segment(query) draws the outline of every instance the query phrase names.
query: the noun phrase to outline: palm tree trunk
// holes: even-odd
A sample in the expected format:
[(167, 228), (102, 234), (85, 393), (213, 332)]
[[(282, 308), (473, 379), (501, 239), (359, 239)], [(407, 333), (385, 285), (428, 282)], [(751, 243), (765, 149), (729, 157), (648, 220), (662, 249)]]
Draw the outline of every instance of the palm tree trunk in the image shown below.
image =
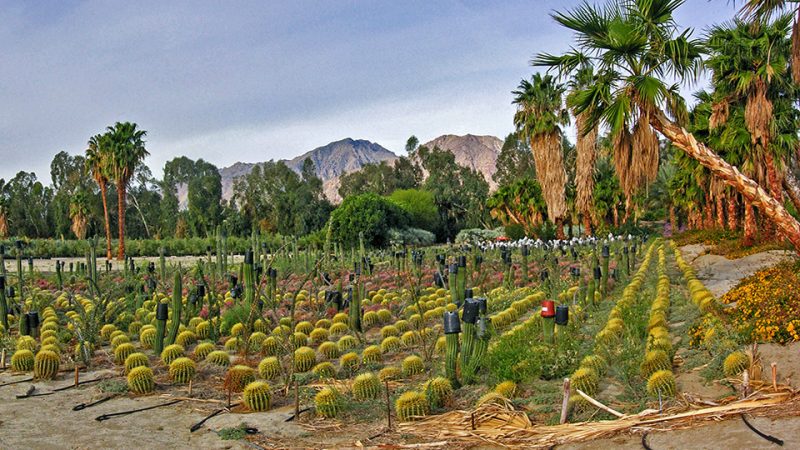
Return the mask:
[(619, 212), (617, 207), (615, 205), (612, 209), (613, 217), (613, 221), (615, 228), (618, 228), (619, 226)]
[(746, 246), (750, 246), (755, 243), (756, 229), (756, 222), (754, 210), (753, 206), (745, 200), (744, 225), (744, 232), (742, 245)]
[(676, 209), (674, 205), (670, 205), (669, 210), (669, 218), (671, 230), (672, 235), (674, 236), (678, 231), (678, 227), (676, 213)]
[(727, 214), (728, 212), (728, 228), (731, 230), (736, 230), (738, 227), (738, 216), (737, 199), (735, 193), (728, 194)]
[(725, 215), (724, 200), (721, 195), (717, 195), (716, 198), (717, 225), (721, 230), (725, 228)]
[(707, 197), (706, 199), (704, 211), (705, 213), (703, 228), (710, 229), (714, 228), (713, 209), (713, 203), (710, 198)]
[(118, 205), (118, 216), (119, 220), (118, 227), (118, 252), (117, 259), (121, 261), (124, 260), (125, 252), (124, 236), (125, 228), (125, 213), (126, 187), (125, 183), (118, 181), (117, 183)]
[(104, 212), (105, 229), (106, 239), (106, 256), (108, 260), (112, 259), (111, 239), (110, 222), (110, 218), (108, 209), (107, 196), (107, 184), (103, 183), (100, 186), (102, 200)]
[(797, 211), (800, 212), (800, 183), (790, 168), (785, 173), (783, 180), (783, 185), (788, 196)]
[(800, 253), (800, 224), (781, 204), (754, 181), (744, 175), (735, 167), (725, 161), (705, 146), (697, 142), (693, 135), (671, 121), (659, 110), (658, 112), (650, 115), (653, 126), (675, 145), (712, 172), (716, 176), (743, 195), (745, 203), (759, 208), (765, 216), (769, 218), (790, 241), (798, 253)]
[(584, 213), (583, 214), (583, 219), (584, 233), (582, 233), (586, 236), (591, 236), (592, 234), (592, 229), (591, 227), (592, 223), (591, 219), (591, 215), (588, 211)]
[(557, 239), (562, 240), (566, 239), (566, 236), (564, 232), (564, 218), (562, 217), (563, 218), (558, 218), (555, 220), (556, 232), (556, 237)]

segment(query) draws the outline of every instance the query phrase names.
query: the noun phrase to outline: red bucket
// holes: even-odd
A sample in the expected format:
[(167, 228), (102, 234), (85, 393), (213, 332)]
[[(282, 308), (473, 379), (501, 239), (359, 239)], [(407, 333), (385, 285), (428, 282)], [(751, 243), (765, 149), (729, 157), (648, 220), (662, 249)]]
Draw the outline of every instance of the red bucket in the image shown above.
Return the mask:
[(542, 303), (541, 316), (546, 318), (550, 318), (555, 316), (555, 306), (554, 301), (550, 300), (544, 300)]

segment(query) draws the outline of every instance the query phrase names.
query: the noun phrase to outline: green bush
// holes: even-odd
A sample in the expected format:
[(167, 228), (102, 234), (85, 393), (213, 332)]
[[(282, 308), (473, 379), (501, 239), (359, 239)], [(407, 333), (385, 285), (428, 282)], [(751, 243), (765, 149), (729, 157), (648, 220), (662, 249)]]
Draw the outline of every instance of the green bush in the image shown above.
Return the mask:
[(331, 214), (330, 221), (333, 239), (347, 246), (356, 247), (359, 243), (359, 235), (363, 234), (365, 243), (377, 247), (386, 246), (389, 242), (388, 232), (392, 228), (405, 228), (409, 222), (408, 213), (386, 198), (370, 193), (346, 197), (341, 205)]
[(438, 225), (439, 219), (439, 213), (432, 193), (427, 191), (415, 189), (401, 189), (393, 192), (389, 197), (390, 200), (408, 213), (411, 227), (417, 228), (430, 231), (435, 230)]
[(462, 229), (457, 235), (455, 239), (455, 244), (477, 244), (495, 240), (504, 235), (504, 230), (501, 228), (490, 230), (475, 228), (469, 229)]
[(405, 228), (401, 229), (393, 228), (388, 231), (388, 237), (391, 244), (405, 244), (423, 246), (432, 245), (435, 241), (435, 235), (431, 232), (423, 229), (415, 228)]
[(504, 228), (504, 232), (506, 237), (510, 239), (515, 241), (526, 237), (524, 228), (518, 224), (510, 224)]

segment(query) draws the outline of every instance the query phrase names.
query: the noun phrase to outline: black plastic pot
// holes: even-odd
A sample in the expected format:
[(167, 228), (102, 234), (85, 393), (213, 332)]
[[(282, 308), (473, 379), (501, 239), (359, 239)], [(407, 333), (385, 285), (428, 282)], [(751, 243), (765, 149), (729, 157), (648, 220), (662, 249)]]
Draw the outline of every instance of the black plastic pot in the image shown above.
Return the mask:
[(196, 287), (198, 297), (200, 298), (204, 298), (205, 296), (205, 285), (203, 284), (198, 284)]
[(603, 258), (609, 258), (610, 256), (610, 249), (609, 245), (605, 244), (604, 244), (601, 251), (601, 254)]
[(467, 263), (466, 258), (466, 256), (462, 255), (458, 257), (458, 266), (462, 268), (465, 268)]
[(156, 319), (159, 320), (167, 320), (168, 316), (168, 305), (165, 303), (159, 303), (157, 306), (156, 315)]
[(549, 271), (546, 269), (544, 269), (540, 271), (540, 280), (543, 281), (547, 280), (549, 277)]
[(529, 256), (529, 248), (527, 244), (526, 244), (521, 247), (521, 254), (526, 257)]
[(564, 305), (557, 305), (555, 313), (555, 323), (562, 326), (567, 325), (569, 317), (569, 310), (568, 306)]
[(435, 272), (433, 275), (434, 281), (434, 285), (438, 288), (443, 288), (445, 284), (441, 274), (439, 272)]
[(458, 315), (456, 311), (446, 311), (443, 316), (444, 322), (444, 334), (455, 334), (460, 333), (461, 329)]
[(253, 264), (254, 258), (253, 253), (251, 249), (247, 249), (245, 253), (244, 259), (244, 263), (252, 265)]
[(0, 290), (5, 290), (6, 284), (6, 280), (4, 275), (0, 275)]
[(466, 299), (470, 299), (473, 298), (473, 289), (471, 288), (466, 288), (465, 290), (465, 294), (464, 298)]
[(480, 298), (473, 299), (478, 303), (478, 309), (481, 316), (485, 315), (487, 311), (487, 299), (482, 297), (478, 297)]
[(600, 280), (602, 276), (601, 268), (599, 267), (594, 267), (594, 273), (593, 273), (595, 281), (596, 280)]
[(465, 302), (463, 311), (462, 316), (462, 320), (466, 323), (475, 324), (477, 319), (479, 310), (479, 306), (478, 302), (473, 299), (470, 299)]
[(456, 264), (450, 264), (449, 269), (449, 273), (452, 274), (457, 274), (458, 272), (458, 265)]

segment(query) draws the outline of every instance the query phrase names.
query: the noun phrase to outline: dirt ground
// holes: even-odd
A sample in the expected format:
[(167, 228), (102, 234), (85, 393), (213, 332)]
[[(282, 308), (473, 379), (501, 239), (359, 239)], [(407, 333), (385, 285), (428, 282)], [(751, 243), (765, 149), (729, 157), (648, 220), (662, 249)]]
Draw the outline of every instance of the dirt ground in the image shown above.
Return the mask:
[[(45, 273), (54, 273), (56, 260), (65, 261), (65, 272), (68, 273), (69, 264), (72, 262), (76, 268), (78, 264), (87, 262), (85, 258), (34, 258), (34, 271)], [(200, 259), (206, 260), (206, 256), (169, 256), (165, 258), (167, 266), (177, 266), (179, 263), (185, 267), (194, 264)], [(159, 257), (133, 257), (137, 266), (142, 266), (147, 262), (154, 262), (158, 265), (159, 261)], [(6, 257), (5, 262), (7, 272), (16, 272), (16, 260)], [(122, 261), (112, 260), (112, 270), (123, 270)], [(243, 262), (243, 256), (237, 255), (229, 258), (229, 264), (238, 263)], [(105, 271), (105, 259), (98, 257), (97, 263), (99, 271)], [(24, 274), (27, 275), (28, 265), (27, 259), (22, 260)]]

